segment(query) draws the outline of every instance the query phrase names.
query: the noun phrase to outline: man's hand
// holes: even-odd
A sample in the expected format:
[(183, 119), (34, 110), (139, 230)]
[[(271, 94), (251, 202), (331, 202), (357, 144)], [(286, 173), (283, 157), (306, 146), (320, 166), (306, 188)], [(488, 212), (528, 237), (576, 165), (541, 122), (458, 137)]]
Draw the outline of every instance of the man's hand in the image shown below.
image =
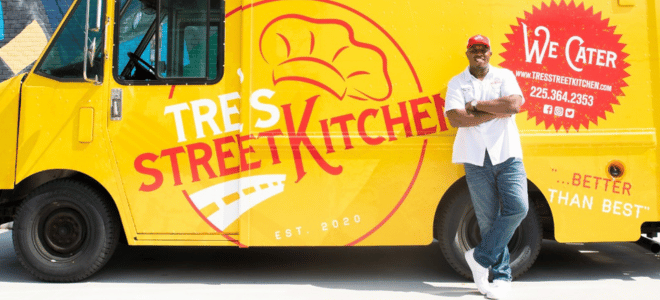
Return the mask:
[(466, 103), (465, 108), (466, 112), (470, 114), (475, 114), (473, 113), (477, 112), (476, 106), (473, 105), (474, 100)]

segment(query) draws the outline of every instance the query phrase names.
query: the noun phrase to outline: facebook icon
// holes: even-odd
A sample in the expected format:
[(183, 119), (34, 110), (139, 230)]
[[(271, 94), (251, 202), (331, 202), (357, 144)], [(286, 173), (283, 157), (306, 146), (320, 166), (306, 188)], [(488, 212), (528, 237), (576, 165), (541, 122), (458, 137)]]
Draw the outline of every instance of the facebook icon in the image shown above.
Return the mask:
[(544, 114), (553, 114), (553, 106), (551, 105), (544, 105), (544, 109), (543, 110)]

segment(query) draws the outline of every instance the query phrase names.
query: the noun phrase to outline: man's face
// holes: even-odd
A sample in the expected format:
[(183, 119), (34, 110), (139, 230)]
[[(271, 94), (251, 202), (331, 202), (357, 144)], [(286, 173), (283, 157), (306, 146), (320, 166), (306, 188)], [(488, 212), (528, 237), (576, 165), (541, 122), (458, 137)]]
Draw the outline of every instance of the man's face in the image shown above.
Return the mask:
[(488, 47), (484, 45), (477, 44), (469, 48), (466, 53), (469, 61), (470, 67), (485, 68), (488, 66), (490, 58), (492, 53)]

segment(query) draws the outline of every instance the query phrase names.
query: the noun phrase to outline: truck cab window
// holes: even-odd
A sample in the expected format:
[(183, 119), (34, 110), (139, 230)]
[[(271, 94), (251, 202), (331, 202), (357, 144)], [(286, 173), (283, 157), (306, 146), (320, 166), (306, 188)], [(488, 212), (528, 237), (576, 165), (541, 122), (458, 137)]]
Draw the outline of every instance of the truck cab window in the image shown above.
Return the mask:
[(126, 80), (156, 80), (152, 64), (155, 55), (153, 52), (155, 40), (154, 34), (156, 27), (156, 7), (152, 5), (149, 1), (133, 0), (122, 0), (118, 25), (119, 29), (119, 33), (117, 37), (119, 46), (117, 51), (116, 70), (119, 70), (120, 78)]
[(118, 46), (115, 71), (119, 81), (127, 81), (131, 83), (147, 82), (151, 84), (179, 82), (183, 80), (187, 82), (212, 82), (218, 80), (222, 73), (224, 50), (218, 47), (223, 45), (224, 33), (224, 1), (202, 0), (122, 0), (119, 12)]
[[(79, 1), (68, 19), (49, 47), (44, 57), (37, 67), (36, 72), (47, 77), (57, 80), (76, 81), (83, 81), (84, 47), (85, 49), (85, 29), (87, 1)], [(97, 78), (102, 81), (103, 71), (103, 54), (104, 26), (101, 26), (101, 30), (97, 31), (89, 31), (89, 38), (88, 42), (91, 48), (96, 49), (91, 62), (88, 62), (87, 75), (90, 78)], [(90, 27), (94, 27), (96, 21), (97, 9), (97, 0), (92, 0), (90, 3)], [(103, 5), (102, 11), (104, 13), (105, 1), (101, 1)], [(93, 41), (95, 47), (91, 47)]]

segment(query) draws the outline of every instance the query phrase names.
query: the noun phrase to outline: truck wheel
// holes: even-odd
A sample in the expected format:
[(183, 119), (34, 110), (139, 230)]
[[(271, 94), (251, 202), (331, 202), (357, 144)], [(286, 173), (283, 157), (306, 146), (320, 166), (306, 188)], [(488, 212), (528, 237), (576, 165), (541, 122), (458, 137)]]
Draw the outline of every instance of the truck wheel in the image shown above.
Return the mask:
[[(472, 275), (464, 257), (465, 252), (477, 246), (481, 240), (478, 224), (467, 186), (457, 193), (442, 202), (437, 224), (437, 234), (442, 253), (449, 264), (456, 272), (468, 279), (472, 280)], [(513, 278), (517, 278), (528, 270), (534, 263), (540, 251), (542, 238), (542, 226), (534, 205), (530, 202), (528, 214), (514, 234), (508, 245)]]
[(80, 182), (66, 179), (52, 181), (34, 190), (20, 206), (15, 218), (13, 234), (14, 247), (19, 261), (31, 274), (40, 280), (54, 282), (71, 282), (83, 280), (98, 271), (110, 258), (118, 243), (120, 232), (119, 221), (103, 195), (89, 186)]

